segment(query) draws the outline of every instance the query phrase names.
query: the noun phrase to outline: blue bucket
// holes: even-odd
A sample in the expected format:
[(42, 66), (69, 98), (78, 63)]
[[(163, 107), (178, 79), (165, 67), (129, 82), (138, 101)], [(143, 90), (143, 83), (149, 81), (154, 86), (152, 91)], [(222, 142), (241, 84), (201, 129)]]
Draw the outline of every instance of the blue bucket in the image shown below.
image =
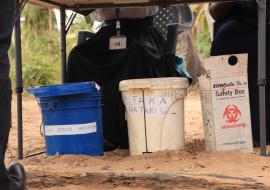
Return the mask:
[(37, 98), (42, 113), (42, 117), (44, 128), (46, 150), (48, 155), (63, 154), (83, 154), (93, 156), (103, 156), (103, 138), (102, 115), (102, 105), (101, 103), (102, 95), (94, 82), (87, 82), (85, 83), (72, 83), (68, 84), (33, 87), (27, 89), (28, 92), (34, 94)]

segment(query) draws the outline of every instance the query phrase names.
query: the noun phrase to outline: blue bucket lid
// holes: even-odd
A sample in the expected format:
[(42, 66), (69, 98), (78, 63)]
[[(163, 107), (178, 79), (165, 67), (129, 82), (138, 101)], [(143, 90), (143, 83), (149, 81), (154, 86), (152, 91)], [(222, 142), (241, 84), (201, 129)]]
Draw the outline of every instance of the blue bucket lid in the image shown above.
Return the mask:
[(80, 94), (89, 93), (99, 93), (99, 91), (100, 87), (94, 82), (84, 82), (80, 83), (72, 83), (53, 85), (41, 86), (31, 87), (27, 88), (27, 91), (32, 94), (33, 94), (38, 98), (43, 97), (61, 96), (66, 95)]

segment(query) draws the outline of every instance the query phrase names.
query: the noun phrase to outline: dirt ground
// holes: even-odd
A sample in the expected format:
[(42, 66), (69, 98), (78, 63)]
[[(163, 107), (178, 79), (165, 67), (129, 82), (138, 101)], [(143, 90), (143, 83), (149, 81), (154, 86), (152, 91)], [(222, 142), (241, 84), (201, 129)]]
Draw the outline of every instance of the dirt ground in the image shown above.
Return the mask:
[[(270, 189), (270, 157), (261, 157), (256, 149), (254, 153), (216, 152), (208, 153), (204, 151), (204, 146), (200, 99), (198, 93), (193, 92), (188, 95), (185, 105), (185, 120), (186, 146), (184, 150), (158, 152), (140, 156), (134, 156), (130, 157), (128, 150), (118, 150), (107, 153), (102, 157), (75, 156), (73, 155), (48, 157), (44, 154), (29, 158), (25, 158), (22, 162), (27, 172), (28, 180), (28, 189), (34, 190), (41, 189), (58, 190), (63, 189), (67, 190), (112, 189), (126, 190), (131, 189), (147, 189), (158, 190), (173, 189), (196, 190), (206, 189), (211, 190)], [(23, 97), (24, 123), (24, 155), (45, 151), (44, 140), (40, 133), (41, 116), (35, 99), (29, 96)], [(13, 97), (13, 126), (10, 137), (9, 146), (6, 160), (7, 164), (16, 161), (17, 153), (16, 101), (16, 97)]]

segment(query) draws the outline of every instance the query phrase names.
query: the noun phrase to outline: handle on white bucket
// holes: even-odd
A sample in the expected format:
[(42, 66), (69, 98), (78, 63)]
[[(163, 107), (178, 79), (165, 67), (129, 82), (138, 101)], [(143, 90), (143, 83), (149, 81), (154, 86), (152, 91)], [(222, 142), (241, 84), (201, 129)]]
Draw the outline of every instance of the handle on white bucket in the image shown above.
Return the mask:
[(141, 85), (137, 84), (139, 85), (134, 85), (127, 87), (131, 90), (140, 89), (151, 89), (154, 87), (150, 84), (145, 84)]

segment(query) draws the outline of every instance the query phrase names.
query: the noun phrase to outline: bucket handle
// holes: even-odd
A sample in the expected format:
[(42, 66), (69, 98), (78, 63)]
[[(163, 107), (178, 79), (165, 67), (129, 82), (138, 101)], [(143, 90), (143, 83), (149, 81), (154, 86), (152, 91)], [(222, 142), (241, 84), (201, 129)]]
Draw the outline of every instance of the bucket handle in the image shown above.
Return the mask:
[(180, 87), (177, 85), (166, 85), (168, 86), (160, 85), (156, 85), (146, 84), (142, 85), (138, 84), (137, 86), (136, 84), (128, 87), (124, 87), (129, 90), (144, 89), (149, 89), (154, 90), (159, 89), (157, 90), (164, 89), (184, 89), (186, 88)]
[(129, 87), (127, 88), (131, 90), (136, 89), (149, 89), (153, 88), (153, 86), (149, 84), (145, 84), (143, 85), (132, 85), (132, 87)]
[(43, 103), (43, 105), (46, 105), (44, 109), (44, 107), (41, 107), (41, 109), (46, 111), (50, 111), (55, 109), (55, 105), (54, 102), (49, 102), (47, 103)]

